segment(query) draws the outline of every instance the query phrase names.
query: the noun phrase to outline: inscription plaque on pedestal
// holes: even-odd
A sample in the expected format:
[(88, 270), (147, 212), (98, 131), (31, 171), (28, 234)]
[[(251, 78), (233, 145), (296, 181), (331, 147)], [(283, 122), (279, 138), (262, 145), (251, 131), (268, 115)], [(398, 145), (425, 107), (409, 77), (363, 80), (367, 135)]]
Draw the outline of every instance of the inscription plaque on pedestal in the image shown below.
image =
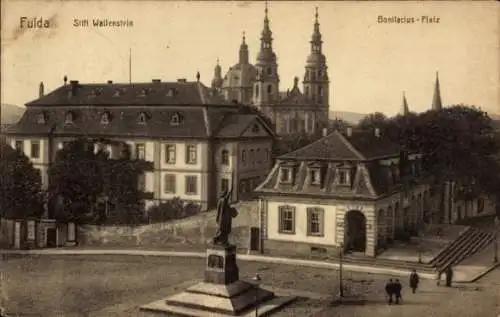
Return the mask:
[(236, 262), (236, 247), (232, 245), (222, 246), (224, 245), (215, 245), (206, 250), (207, 256), (207, 261), (205, 271), (205, 282), (217, 284), (231, 284), (239, 279), (239, 271)]

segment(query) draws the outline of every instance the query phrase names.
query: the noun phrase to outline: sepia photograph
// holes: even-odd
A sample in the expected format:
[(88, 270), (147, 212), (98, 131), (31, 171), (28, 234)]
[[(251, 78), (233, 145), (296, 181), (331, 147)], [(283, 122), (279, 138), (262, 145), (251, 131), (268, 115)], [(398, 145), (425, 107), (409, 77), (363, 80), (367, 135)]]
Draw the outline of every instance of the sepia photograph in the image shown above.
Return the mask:
[(1, 0), (0, 211), (0, 317), (174, 317), (270, 316), (275, 317), (496, 317), (500, 316), (500, 53), (500, 3), (495, 1), (322, 1), (40, 0)]

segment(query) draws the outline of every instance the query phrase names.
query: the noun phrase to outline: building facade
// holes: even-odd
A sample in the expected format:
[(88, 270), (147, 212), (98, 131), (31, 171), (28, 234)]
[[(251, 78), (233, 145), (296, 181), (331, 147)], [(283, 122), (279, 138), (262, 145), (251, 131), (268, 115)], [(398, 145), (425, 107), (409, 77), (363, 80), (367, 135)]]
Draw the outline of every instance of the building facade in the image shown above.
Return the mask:
[(416, 233), (423, 222), (425, 211), (433, 208), (434, 201), (431, 197), (429, 182), (421, 170), (421, 157), (417, 154), (405, 154), (400, 151), (399, 146), (390, 142), (377, 131), (372, 134), (360, 132), (354, 132), (349, 127), (345, 134), (336, 131), (302, 148), (278, 158), (277, 162), (263, 183), (256, 189), (260, 198), (260, 214), (261, 248), (265, 250), (286, 249), (309, 251), (320, 249), (336, 252), (341, 248), (345, 251), (362, 252), (369, 256), (373, 256), (396, 240), (407, 238), (408, 233)]
[(238, 63), (229, 68), (228, 72), (222, 77), (221, 67), (217, 61), (212, 82), (212, 89), (227, 101), (252, 105), (258, 108), (271, 119), (278, 134), (282, 135), (299, 134), (309, 134), (320, 133), (328, 122), (330, 88), (326, 59), (322, 49), (323, 42), (319, 26), (318, 12), (316, 11), (313, 33), (310, 42), (310, 53), (306, 61), (303, 79), (303, 91), (300, 90), (298, 76), (294, 81), (294, 86), (286, 91), (280, 91), (280, 79), (277, 55), (273, 48), (273, 36), (268, 15), (268, 9), (266, 4), (263, 28), (260, 39), (260, 49), (257, 55), (255, 66), (249, 62), (249, 49), (244, 35), (240, 46)]
[(111, 158), (116, 158), (121, 152), (120, 144), (127, 144), (132, 157), (152, 163), (153, 169), (145, 172), (138, 185), (142, 191), (149, 194), (146, 203), (147, 207), (175, 197), (200, 204), (204, 210), (215, 205), (218, 195), (225, 190), (233, 188), (233, 200), (238, 200), (248, 195), (249, 189), (263, 180), (271, 166), (271, 149), (274, 133), (261, 116), (226, 102), (216, 96), (200, 82), (188, 82), (182, 79), (176, 82), (162, 82), (156, 79), (151, 83), (115, 84), (111, 82), (104, 84), (83, 84), (72, 80), (68, 85), (65, 78), (64, 85), (45, 95), (42, 88), (38, 99), (27, 104), (27, 110), (17, 124), (10, 127), (6, 133), (7, 141), (11, 146), (24, 152), (41, 172), (43, 184), (46, 189), (49, 181), (47, 171), (54, 160), (56, 152), (72, 140), (82, 137), (108, 141), (96, 145), (96, 152), (99, 147), (105, 147)]

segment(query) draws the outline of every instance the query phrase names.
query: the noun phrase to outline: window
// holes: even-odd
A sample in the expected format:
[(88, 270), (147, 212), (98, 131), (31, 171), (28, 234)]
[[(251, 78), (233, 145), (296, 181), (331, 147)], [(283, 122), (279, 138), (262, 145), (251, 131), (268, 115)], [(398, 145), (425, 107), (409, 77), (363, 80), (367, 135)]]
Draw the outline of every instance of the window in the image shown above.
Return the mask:
[(197, 162), (197, 151), (196, 145), (187, 145), (186, 148), (186, 163), (189, 164), (196, 164)]
[(294, 234), (295, 232), (295, 208), (291, 206), (280, 206), (279, 209), (279, 232), (281, 233), (285, 233)]
[(267, 74), (270, 75), (272, 74), (272, 68), (270, 67), (268, 68), (267, 69)]
[(73, 123), (74, 119), (74, 116), (72, 112), (68, 112), (65, 117), (65, 124), (68, 124)]
[(110, 120), (110, 116), (109, 113), (107, 113), (107, 112), (103, 114), (101, 118), (101, 124), (108, 124)]
[(267, 88), (268, 95), (269, 94), (273, 93), (272, 92), (272, 86), (270, 83)]
[(170, 164), (175, 164), (176, 160), (176, 148), (174, 144), (169, 144), (165, 145), (165, 163)]
[(145, 113), (140, 113), (138, 117), (138, 123), (142, 124), (146, 123), (146, 121), (147, 117)]
[(261, 163), (262, 162), (260, 154), (260, 149), (257, 149), (256, 152), (256, 157), (257, 163)]
[(186, 186), (185, 191), (186, 194), (189, 195), (196, 195), (197, 193), (197, 176), (186, 176), (185, 179)]
[(40, 146), (39, 142), (33, 141), (31, 143), (31, 157), (34, 158), (39, 158), (40, 156)]
[(221, 193), (223, 193), (229, 190), (229, 179), (225, 178), (222, 178), (221, 181)]
[(15, 141), (15, 149), (20, 151), (24, 151), (24, 141), (20, 140), (16, 140), (18, 141)]
[(318, 169), (314, 168), (309, 171), (310, 175), (310, 184), (317, 185), (321, 184), (320, 183), (320, 174)]
[(338, 179), (338, 184), (343, 185), (347, 185), (348, 183), (348, 172), (345, 170), (339, 170), (338, 173), (339, 174)]
[(45, 124), (46, 120), (45, 115), (44, 113), (40, 113), (39, 115), (38, 113), (37, 119), (37, 123), (40, 124)]
[(308, 235), (313, 236), (323, 236), (324, 234), (324, 210), (321, 208), (307, 208), (308, 230)]
[(174, 174), (165, 174), (164, 177), (164, 192), (167, 193), (175, 193), (176, 191), (176, 175)]
[(280, 173), (280, 182), (285, 183), (290, 183), (291, 181), (291, 169), (289, 168), (281, 168)]
[(255, 86), (255, 97), (258, 98), (259, 96), (259, 87), (257, 83)]
[(179, 113), (176, 113), (172, 115), (170, 119), (170, 123), (172, 126), (176, 126), (180, 125), (181, 121), (181, 117)]
[(142, 174), (138, 175), (138, 191), (144, 192), (146, 187), (146, 181), (145, 176), (142, 172)]
[(224, 165), (229, 165), (229, 151), (225, 149), (223, 151), (222, 149), (221, 156), (221, 164)]
[(136, 144), (136, 158), (140, 160), (145, 160), (145, 144)]
[(242, 150), (241, 155), (241, 160), (244, 165), (246, 164), (246, 150)]
[(318, 89), (318, 94), (319, 96), (323, 96), (323, 90), (321, 86), (319, 86)]
[(250, 152), (250, 160), (252, 164), (255, 164), (255, 153), (253, 149), (251, 149)]

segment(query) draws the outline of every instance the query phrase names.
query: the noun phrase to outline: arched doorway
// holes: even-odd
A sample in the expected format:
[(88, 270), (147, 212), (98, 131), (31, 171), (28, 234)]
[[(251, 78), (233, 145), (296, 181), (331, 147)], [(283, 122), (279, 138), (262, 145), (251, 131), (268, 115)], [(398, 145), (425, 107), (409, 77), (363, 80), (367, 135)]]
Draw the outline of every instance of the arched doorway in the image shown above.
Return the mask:
[(366, 248), (366, 217), (361, 211), (357, 210), (351, 210), (346, 213), (345, 218), (345, 231), (344, 246), (346, 251), (364, 252)]

